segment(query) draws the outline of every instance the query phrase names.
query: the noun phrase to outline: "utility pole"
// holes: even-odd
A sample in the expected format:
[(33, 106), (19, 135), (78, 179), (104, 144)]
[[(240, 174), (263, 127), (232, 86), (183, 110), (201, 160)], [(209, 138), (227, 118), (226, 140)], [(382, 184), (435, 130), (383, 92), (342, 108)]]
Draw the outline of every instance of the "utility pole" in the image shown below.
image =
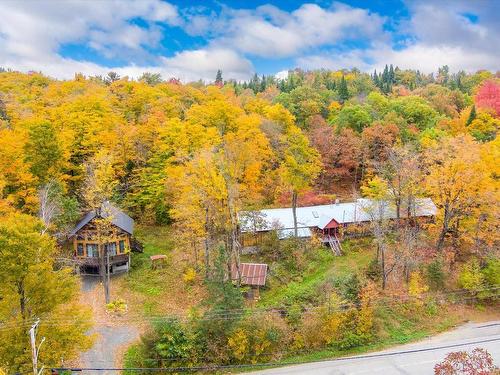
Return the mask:
[(43, 371), (43, 365), (39, 372), (38, 369), (38, 357), (39, 351), (41, 346), (45, 340), (44, 336), (37, 348), (36, 343), (36, 329), (41, 321), (39, 319), (34, 323), (29, 331), (30, 337), (30, 341), (32, 349), (33, 375), (41, 375)]

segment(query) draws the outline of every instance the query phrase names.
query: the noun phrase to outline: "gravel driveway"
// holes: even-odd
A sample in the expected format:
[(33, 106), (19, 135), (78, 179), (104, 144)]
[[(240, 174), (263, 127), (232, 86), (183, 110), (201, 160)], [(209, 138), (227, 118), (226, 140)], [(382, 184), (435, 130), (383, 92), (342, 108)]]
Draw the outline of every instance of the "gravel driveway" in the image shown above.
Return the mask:
[[(91, 349), (80, 356), (80, 367), (87, 368), (111, 368), (121, 366), (122, 355), (125, 348), (139, 337), (139, 332), (137, 328), (131, 325), (126, 323), (126, 319), (114, 319), (106, 315), (104, 306), (103, 293), (100, 283), (100, 278), (95, 276), (82, 276), (82, 286), (81, 286), (84, 302), (92, 307), (96, 324), (89, 334), (97, 334), (96, 342)], [(106, 371), (99, 374), (109, 374), (114, 373), (111, 371)]]

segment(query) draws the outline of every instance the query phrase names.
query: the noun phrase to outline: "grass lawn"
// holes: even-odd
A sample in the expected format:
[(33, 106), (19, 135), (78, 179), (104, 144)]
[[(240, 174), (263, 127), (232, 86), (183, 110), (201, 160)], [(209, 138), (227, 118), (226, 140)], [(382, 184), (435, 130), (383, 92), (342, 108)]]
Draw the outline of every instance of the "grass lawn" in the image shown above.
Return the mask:
[[(175, 240), (172, 229), (168, 227), (151, 227), (141, 226), (136, 229), (135, 235), (144, 247), (144, 253), (132, 253), (131, 266), (130, 272), (118, 280), (117, 288), (129, 306), (129, 311), (145, 316), (157, 315), (182, 314), (186, 312), (188, 308), (198, 303), (203, 298), (203, 291), (198, 282), (191, 286), (183, 282), (183, 274), (189, 263), (182, 249), (175, 249)], [(152, 270), (150, 256), (159, 254), (167, 255), (167, 259), (163, 266)]]
[(281, 283), (273, 277), (273, 271), (271, 266), (269, 281), (269, 287), (261, 291), (261, 298), (258, 305), (263, 307), (268, 306), (279, 306), (292, 303), (296, 301), (304, 302), (312, 298), (318, 294), (318, 288), (323, 284), (329, 280), (347, 275), (351, 273), (365, 269), (374, 257), (370, 239), (360, 239), (358, 240), (346, 241), (342, 243), (344, 255), (336, 257), (329, 248), (323, 247), (312, 251), (317, 252), (308, 263), (307, 267), (302, 273), (301, 277), (297, 280), (285, 283)]

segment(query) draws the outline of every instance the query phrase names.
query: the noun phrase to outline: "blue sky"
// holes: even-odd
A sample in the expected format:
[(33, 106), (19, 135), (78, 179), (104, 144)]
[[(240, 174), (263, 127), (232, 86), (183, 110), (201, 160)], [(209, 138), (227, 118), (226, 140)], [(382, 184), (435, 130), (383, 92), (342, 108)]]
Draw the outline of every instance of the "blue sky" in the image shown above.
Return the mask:
[(441, 65), (449, 65), (452, 71), (487, 69), (497, 71), (500, 58), (500, 24), (497, 19), (500, 9), (500, 1), (434, 0), (355, 0), (340, 2), (323, 0), (306, 2), (294, 1), (241, 1), (85, 0), (62, 1), (58, 0), (3, 0), (0, 4), (0, 66), (24, 71), (35, 70), (60, 78), (72, 78), (75, 73), (100, 74), (113, 70), (135, 78), (145, 71), (160, 72), (164, 78), (175, 77), (188, 81), (200, 79), (212, 80), (217, 69), (222, 69), (225, 78), (246, 79), (255, 74), (280, 74), (297, 67), (305, 69), (335, 69), (356, 67), (365, 71), (382, 68), (387, 63), (432, 73)]

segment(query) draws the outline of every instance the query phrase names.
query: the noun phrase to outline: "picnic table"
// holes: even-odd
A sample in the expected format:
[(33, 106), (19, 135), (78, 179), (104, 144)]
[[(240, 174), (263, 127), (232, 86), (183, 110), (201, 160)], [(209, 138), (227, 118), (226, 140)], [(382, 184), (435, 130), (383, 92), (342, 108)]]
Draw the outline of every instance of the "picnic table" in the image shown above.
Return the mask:
[(154, 255), (150, 256), (151, 261), (152, 263), (151, 265), (152, 269), (156, 269), (159, 265), (163, 266), (166, 261), (167, 257), (168, 256), (161, 254), (157, 254), (159, 255)]

